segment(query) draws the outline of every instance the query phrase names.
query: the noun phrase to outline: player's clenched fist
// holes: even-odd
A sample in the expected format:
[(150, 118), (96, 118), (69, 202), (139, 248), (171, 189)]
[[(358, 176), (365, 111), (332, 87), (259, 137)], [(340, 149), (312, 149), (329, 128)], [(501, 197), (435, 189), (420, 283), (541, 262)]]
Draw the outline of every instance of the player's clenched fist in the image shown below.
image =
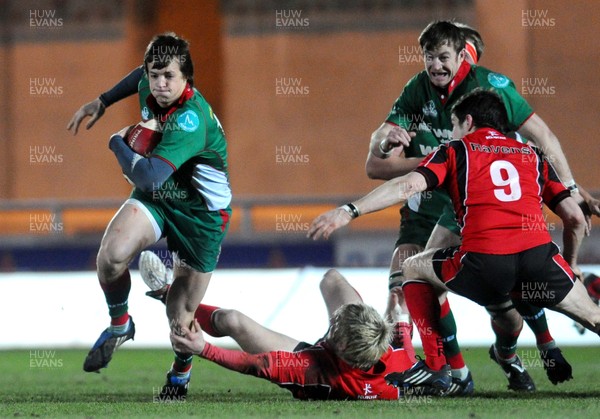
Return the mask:
[(386, 138), (382, 141), (381, 146), (382, 151), (388, 153), (394, 148), (400, 147), (404, 148), (409, 146), (412, 138), (417, 134), (413, 132), (408, 132), (403, 128), (399, 126), (396, 126), (387, 133)]
[(320, 215), (312, 221), (306, 237), (316, 240), (322, 237), (326, 239), (336, 230), (348, 224), (352, 219), (351, 215), (344, 208), (336, 208)]

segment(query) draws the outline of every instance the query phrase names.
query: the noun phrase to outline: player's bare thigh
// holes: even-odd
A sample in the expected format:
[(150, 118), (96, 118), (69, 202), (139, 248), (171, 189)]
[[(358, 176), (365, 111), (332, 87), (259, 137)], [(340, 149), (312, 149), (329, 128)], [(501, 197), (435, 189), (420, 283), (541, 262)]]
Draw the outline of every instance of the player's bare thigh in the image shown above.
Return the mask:
[(134, 257), (145, 248), (157, 241), (155, 228), (150, 219), (150, 215), (145, 212), (137, 205), (125, 203), (118, 211), (108, 225), (101, 243), (97, 259), (98, 273), (100, 281), (108, 283), (120, 276)]
[(584, 285), (578, 280), (576, 280), (573, 287), (562, 301), (553, 307), (549, 307), (550, 309), (561, 312), (591, 330), (597, 333), (600, 333), (600, 307), (593, 302), (589, 297)]
[(442, 281), (437, 276), (433, 267), (432, 258), (435, 252), (439, 250), (438, 248), (432, 248), (424, 251), (405, 260), (403, 266), (404, 277), (408, 279), (417, 279), (425, 281), (431, 284), (438, 293), (443, 293), (448, 291), (448, 289)]
[(213, 325), (217, 331), (224, 335), (232, 337), (244, 351), (254, 354), (271, 351), (293, 351), (300, 342), (293, 338), (266, 328), (244, 314), (236, 310), (224, 309), (218, 309), (214, 314), (212, 319)]

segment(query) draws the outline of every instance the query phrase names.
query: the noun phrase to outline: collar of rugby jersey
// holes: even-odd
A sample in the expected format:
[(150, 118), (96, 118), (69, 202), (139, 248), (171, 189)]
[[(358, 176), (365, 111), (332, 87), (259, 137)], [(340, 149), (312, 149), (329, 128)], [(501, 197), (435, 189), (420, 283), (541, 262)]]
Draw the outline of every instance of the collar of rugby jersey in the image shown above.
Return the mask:
[(170, 107), (166, 108), (161, 107), (156, 100), (154, 96), (150, 94), (146, 99), (147, 104), (157, 118), (162, 123), (166, 122), (167, 118), (184, 104), (188, 100), (194, 95), (194, 89), (187, 82), (182, 94), (177, 101), (173, 103)]
[(445, 105), (449, 97), (452, 93), (462, 82), (467, 76), (472, 66), (464, 59), (455, 76), (451, 81), (446, 88), (441, 89), (436, 87), (432, 85), (439, 96), (441, 103)]

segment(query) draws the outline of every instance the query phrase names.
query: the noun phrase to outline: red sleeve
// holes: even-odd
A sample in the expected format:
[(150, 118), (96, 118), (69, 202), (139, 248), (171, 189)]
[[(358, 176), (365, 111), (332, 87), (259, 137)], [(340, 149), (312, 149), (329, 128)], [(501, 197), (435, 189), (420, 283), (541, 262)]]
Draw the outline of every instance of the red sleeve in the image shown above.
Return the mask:
[(245, 374), (252, 375), (257, 377), (272, 380), (272, 375), (271, 368), (272, 360), (271, 353), (251, 354), (242, 351), (225, 349), (206, 343), (205, 347), (200, 356), (226, 368), (235, 371)]
[(278, 351), (267, 352), (258, 354), (250, 354), (242, 351), (225, 349), (206, 343), (204, 350), (200, 356), (226, 368), (231, 370), (265, 379), (278, 384), (285, 383), (291, 383), (304, 384), (306, 381), (306, 373), (309, 366), (311, 365), (309, 352), (305, 351), (296, 352)]

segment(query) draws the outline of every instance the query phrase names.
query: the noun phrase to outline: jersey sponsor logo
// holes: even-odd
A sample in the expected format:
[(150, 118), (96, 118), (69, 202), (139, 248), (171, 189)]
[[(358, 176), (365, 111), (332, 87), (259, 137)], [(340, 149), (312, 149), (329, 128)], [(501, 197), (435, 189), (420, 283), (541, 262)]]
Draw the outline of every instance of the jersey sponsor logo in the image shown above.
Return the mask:
[(145, 121), (149, 119), (150, 113), (149, 109), (145, 106), (144, 106), (141, 111), (141, 116), (143, 121)]
[(496, 73), (490, 72), (487, 77), (488, 81), (493, 87), (498, 88), (504, 88), (508, 86), (510, 82), (510, 80), (505, 76), (499, 73)]
[(358, 395), (357, 399), (366, 400), (377, 399), (377, 395), (375, 394), (371, 394), (373, 393), (372, 386), (370, 383), (365, 383), (365, 385), (363, 389), (364, 393), (364, 395)]
[(422, 156), (426, 156), (438, 148), (437, 146), (427, 145), (420, 144), (419, 146), (420, 150)]
[(177, 119), (178, 124), (181, 129), (187, 132), (193, 132), (197, 130), (199, 126), (199, 117), (193, 110), (189, 110), (182, 113)]
[(423, 105), (422, 111), (425, 116), (436, 117), (438, 116), (438, 112), (432, 99)]
[(433, 128), (432, 132), (433, 132), (434, 136), (442, 143), (446, 143), (453, 139), (452, 136), (452, 130), (444, 129), (439, 129)]
[(484, 137), (487, 139), (503, 139), (506, 137), (497, 131), (489, 130), (486, 136)]
[(487, 145), (476, 143), (470, 143), (469, 145), (472, 151), (488, 153), (501, 154), (523, 154), (528, 155), (532, 153), (532, 151), (529, 147), (525, 146), (519, 147), (514, 146), (492, 145)]

